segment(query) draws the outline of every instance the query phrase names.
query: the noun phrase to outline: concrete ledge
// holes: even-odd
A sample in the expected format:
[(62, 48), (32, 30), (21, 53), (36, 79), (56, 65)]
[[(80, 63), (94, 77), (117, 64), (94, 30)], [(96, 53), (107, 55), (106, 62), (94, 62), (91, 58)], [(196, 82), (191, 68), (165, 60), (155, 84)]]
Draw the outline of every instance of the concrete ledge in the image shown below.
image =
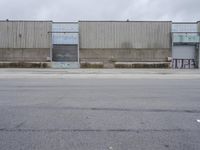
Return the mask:
[(80, 63), (81, 68), (104, 68), (104, 66), (103, 62), (81, 62), (81, 65)]
[(51, 63), (49, 62), (0, 62), (0, 68), (51, 68)]
[(114, 62), (115, 68), (170, 68), (170, 62), (116, 62), (115, 63)]

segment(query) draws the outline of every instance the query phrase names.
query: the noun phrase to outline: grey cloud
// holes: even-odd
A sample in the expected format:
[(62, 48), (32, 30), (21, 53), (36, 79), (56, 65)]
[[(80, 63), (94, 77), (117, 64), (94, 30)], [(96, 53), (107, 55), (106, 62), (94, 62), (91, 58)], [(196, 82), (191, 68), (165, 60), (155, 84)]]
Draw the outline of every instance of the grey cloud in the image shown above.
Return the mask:
[(35, 20), (33, 19), (42, 20), (67, 21), (90, 20), (124, 20), (128, 19), (133, 20), (161, 20), (184, 21), (196, 21), (200, 20), (200, 15), (199, 11), (200, 1), (198, 0), (56, 0), (58, 1), (52, 0), (1, 0), (0, 11), (0, 19), (23, 20)]

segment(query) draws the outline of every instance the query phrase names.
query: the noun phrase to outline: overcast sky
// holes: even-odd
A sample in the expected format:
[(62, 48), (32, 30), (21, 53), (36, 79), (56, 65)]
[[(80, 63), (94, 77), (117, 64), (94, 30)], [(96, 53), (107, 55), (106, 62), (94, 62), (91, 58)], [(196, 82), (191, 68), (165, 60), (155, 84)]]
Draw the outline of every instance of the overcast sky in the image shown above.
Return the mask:
[(7, 19), (14, 20), (42, 20), (65, 21), (92, 20), (139, 20), (159, 20), (182, 21), (200, 21), (200, 0), (0, 0), (0, 19), (3, 20)]

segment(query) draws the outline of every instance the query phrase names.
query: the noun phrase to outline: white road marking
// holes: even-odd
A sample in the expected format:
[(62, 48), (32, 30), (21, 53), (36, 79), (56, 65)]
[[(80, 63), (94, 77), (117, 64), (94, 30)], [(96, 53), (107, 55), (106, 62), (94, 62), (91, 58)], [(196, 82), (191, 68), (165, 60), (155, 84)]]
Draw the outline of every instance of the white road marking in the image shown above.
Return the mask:
[(197, 119), (197, 122), (200, 123), (200, 119)]

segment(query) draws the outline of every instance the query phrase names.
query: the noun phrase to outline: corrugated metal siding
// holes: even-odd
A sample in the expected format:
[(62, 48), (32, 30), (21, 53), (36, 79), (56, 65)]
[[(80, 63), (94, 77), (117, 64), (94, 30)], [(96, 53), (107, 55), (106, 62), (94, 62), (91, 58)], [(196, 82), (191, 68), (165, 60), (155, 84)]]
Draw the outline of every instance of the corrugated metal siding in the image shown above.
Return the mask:
[(52, 27), (52, 24), (53, 23), (44, 21), (46, 22), (37, 21), (33, 22), (23, 21), (11, 21), (7, 22), (4, 21), (0, 22), (0, 48), (50, 48), (51, 38), (51, 34), (47, 33), (51, 31)]
[(104, 48), (102, 49), (111, 48), (170, 48), (170, 38), (171, 26), (171, 22), (89, 22), (85, 21), (87, 22), (80, 22), (80, 48), (86, 48), (84, 49), (93, 48)]
[(8, 45), (8, 30), (7, 32), (8, 28), (7, 22), (0, 22), (0, 47), (3, 48), (7, 47)]

